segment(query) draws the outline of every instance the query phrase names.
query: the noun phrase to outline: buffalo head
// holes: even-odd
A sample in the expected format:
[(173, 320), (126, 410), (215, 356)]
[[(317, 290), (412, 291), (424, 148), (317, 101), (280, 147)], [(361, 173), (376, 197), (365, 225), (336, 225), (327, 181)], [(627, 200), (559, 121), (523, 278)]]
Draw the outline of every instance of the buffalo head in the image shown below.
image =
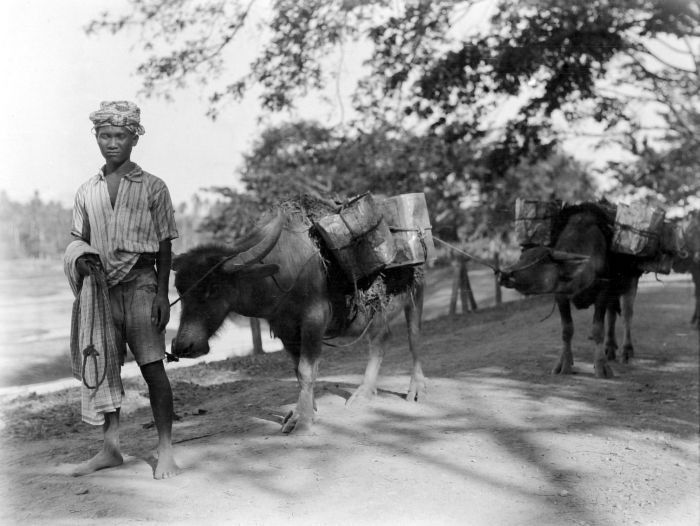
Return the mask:
[(279, 213), (275, 218), (243, 241), (233, 250), (215, 246), (198, 247), (182, 255), (174, 257), (172, 267), (175, 272), (175, 284), (181, 303), (180, 323), (176, 337), (172, 340), (172, 353), (177, 357), (194, 358), (209, 352), (208, 340), (221, 326), (228, 315), (235, 310), (240, 310), (240, 304), (253, 300), (254, 288), (250, 286), (261, 278), (273, 275), (279, 271), (278, 265), (259, 263), (276, 245), (282, 229), (282, 217)]
[(499, 281), (502, 286), (513, 288), (526, 295), (556, 293), (567, 293), (572, 292), (572, 285), (581, 274), (590, 257), (586, 255), (576, 254), (555, 250), (545, 247), (534, 247), (523, 250), (519, 259), (515, 264), (501, 271)]

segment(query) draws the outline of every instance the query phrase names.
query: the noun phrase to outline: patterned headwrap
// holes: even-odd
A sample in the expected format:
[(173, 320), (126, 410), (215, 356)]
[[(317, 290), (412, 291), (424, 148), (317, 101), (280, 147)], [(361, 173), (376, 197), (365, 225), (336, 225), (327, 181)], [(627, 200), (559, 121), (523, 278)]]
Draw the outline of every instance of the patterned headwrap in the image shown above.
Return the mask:
[(140, 109), (134, 103), (127, 101), (104, 101), (100, 103), (100, 109), (91, 113), (89, 117), (93, 124), (95, 129), (104, 126), (117, 126), (124, 127), (134, 134), (141, 135), (145, 134), (145, 129), (140, 124)]

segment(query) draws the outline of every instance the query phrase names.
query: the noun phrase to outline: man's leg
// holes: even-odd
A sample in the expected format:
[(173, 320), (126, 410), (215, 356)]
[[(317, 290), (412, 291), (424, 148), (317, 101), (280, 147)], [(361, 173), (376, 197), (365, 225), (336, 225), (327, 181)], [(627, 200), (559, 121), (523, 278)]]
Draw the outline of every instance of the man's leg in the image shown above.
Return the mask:
[(153, 478), (160, 479), (168, 478), (178, 474), (180, 469), (175, 462), (172, 447), (171, 434), (172, 430), (173, 400), (171, 387), (162, 361), (147, 363), (140, 367), (143, 376), (149, 388), (149, 397), (154, 419), (158, 434), (158, 461)]
[(73, 472), (73, 476), (82, 476), (103, 469), (120, 465), (124, 462), (120, 451), (119, 434), (119, 410), (105, 414), (105, 422), (103, 425), (104, 441), (102, 450), (89, 460), (78, 465)]

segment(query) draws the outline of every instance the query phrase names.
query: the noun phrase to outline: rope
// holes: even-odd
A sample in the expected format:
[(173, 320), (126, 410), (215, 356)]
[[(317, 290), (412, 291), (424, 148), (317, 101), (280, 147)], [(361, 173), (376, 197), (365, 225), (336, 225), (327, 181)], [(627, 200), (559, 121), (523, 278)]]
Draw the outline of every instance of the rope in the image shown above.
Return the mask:
[[(81, 375), (83, 384), (89, 389), (98, 389), (104, 381), (106, 377), (108, 364), (106, 355), (105, 353), (104, 366), (101, 379), (98, 370), (98, 358), (100, 354), (94, 346), (94, 336), (96, 312), (99, 304), (103, 326), (102, 337), (103, 351), (104, 349), (106, 354), (107, 344), (106, 309), (103, 295), (99, 293), (98, 288), (103, 287), (96, 274), (101, 271), (90, 263), (89, 268), (90, 274), (95, 282), (92, 287), (93, 303), (90, 332), (90, 344), (82, 351), (83, 357)], [(86, 377), (87, 362), (91, 357), (95, 374), (94, 381), (94, 385), (90, 385)]]
[(215, 270), (224, 263), (229, 260), (236, 256), (236, 254), (221, 259), (214, 265), (192, 285), (185, 290), (186, 291), (179, 295), (177, 299), (170, 303), (170, 308), (176, 304), (183, 299), (184, 296), (190, 292)]
[(330, 347), (338, 348), (345, 347), (349, 347), (355, 344), (363, 338), (374, 320), (374, 317), (372, 316), (367, 323), (359, 336), (354, 340), (346, 344), (337, 344), (329, 343), (329, 340), (334, 339), (334, 337), (324, 337), (323, 340), (324, 344)]
[(469, 253), (447, 242), (446, 242), (435, 236), (433, 236), (433, 239), (448, 247), (457, 252), (468, 257), (474, 261), (490, 268), (497, 274), (501, 272), (499, 268), (488, 261), (484, 259)]

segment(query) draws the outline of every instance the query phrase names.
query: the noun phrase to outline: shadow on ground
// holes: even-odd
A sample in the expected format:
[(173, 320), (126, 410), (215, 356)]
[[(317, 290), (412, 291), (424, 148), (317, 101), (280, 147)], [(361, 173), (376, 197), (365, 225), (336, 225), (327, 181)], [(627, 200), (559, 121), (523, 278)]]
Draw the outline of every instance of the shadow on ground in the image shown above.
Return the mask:
[[(423, 334), (425, 372), (429, 379), (428, 399), (419, 404), (405, 402), (411, 363), (404, 336), (397, 333), (386, 353), (377, 398), (363, 407), (345, 408), (345, 402), (359, 382), (367, 359), (364, 345), (325, 350), (316, 392), (319, 409), (314, 430), (307, 436), (284, 436), (278, 431), (282, 417), (294, 405), (298, 392), (290, 360), (282, 353), (210, 363), (171, 371), (177, 416), (173, 434), (186, 474), (168, 483), (177, 500), (152, 490), (145, 498), (140, 492), (148, 480), (125, 479), (119, 469), (95, 475), (101, 483), (97, 492), (117, 491), (124, 504), (103, 508), (103, 517), (128, 521), (149, 520), (134, 502), (146, 498), (151, 505), (170, 506), (160, 517), (187, 519), (192, 498), (215, 511), (192, 515), (198, 519), (228, 517), (229, 506), (264, 523), (282, 517), (322, 522), (335, 515), (335, 524), (369, 523), (384, 511), (387, 518), (415, 518), (414, 524), (437, 518), (448, 525), (472, 516), (472, 524), (633, 524), (644, 516), (654, 524), (654, 512), (675, 510), (674, 522), (695, 521), (695, 511), (684, 506), (698, 477), (698, 337), (686, 322), (683, 283), (641, 291), (636, 311), (636, 360), (630, 365), (612, 364), (617, 377), (606, 381), (593, 377), (592, 344), (587, 339), (591, 311), (576, 312), (575, 375), (553, 377), (548, 373), (558, 354), (561, 339), (557, 314), (546, 319), (552, 300), (540, 297), (455, 318), (444, 317), (425, 323)], [(15, 519), (30, 505), (32, 492), (11, 489), (26, 485), (64, 491), (71, 481), (43, 467), (81, 461), (99, 448), (100, 430), (80, 423), (77, 388), (54, 395), (9, 401), (3, 414), (6, 456), (11, 459), (7, 484)], [(121, 444), (132, 460), (121, 472), (152, 470), (147, 461), (155, 438), (143, 381), (127, 380)], [(60, 518), (98, 518), (89, 506), (73, 495)], [(349, 515), (346, 492), (363, 501), (367, 511)], [(47, 518), (38, 512), (28, 518)]]

